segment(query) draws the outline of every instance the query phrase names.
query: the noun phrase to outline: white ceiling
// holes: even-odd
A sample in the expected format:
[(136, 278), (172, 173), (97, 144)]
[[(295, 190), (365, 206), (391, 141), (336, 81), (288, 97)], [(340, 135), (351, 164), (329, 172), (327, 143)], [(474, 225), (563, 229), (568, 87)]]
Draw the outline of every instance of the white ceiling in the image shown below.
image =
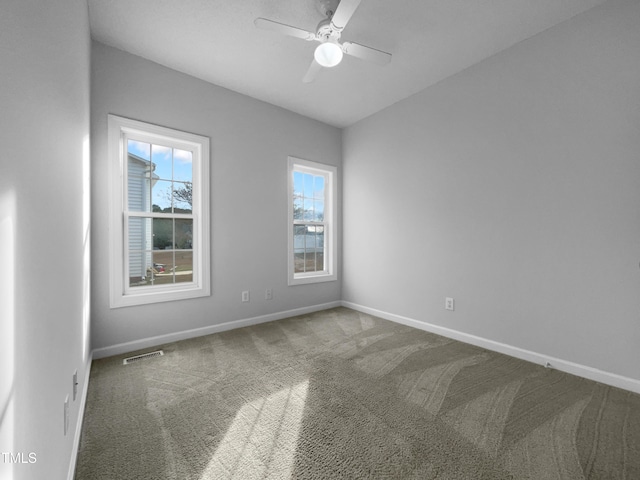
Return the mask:
[(88, 0), (92, 37), (98, 41), (226, 88), (270, 103), (338, 127), (347, 126), (546, 29), (601, 3), (606, 0), (363, 0), (342, 34), (341, 41), (352, 41), (394, 54), (391, 63), (381, 67), (347, 55), (338, 67), (323, 70), (312, 84), (304, 84), (302, 79), (311, 62), (316, 43), (256, 28), (253, 21), (261, 17), (313, 31), (322, 18), (314, 0)]

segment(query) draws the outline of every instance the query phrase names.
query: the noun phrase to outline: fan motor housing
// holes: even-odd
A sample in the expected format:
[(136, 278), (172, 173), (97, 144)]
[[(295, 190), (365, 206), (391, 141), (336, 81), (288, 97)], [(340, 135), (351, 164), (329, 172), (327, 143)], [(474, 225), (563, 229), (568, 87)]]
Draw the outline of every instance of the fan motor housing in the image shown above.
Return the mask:
[[(337, 33), (332, 29), (330, 19), (326, 18), (321, 21), (318, 25), (316, 31), (318, 38), (325, 40), (333, 36)], [(339, 37), (339, 34), (336, 36)]]

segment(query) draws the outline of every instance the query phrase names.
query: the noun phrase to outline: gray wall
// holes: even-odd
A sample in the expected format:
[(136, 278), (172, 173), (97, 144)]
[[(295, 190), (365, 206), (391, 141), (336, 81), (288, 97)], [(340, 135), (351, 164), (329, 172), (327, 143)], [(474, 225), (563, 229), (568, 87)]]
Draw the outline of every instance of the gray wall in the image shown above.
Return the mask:
[[(2, 2), (0, 6), (0, 258), (0, 352), (0, 451), (25, 455), (21, 459), (30, 460), (29, 453), (35, 454), (35, 463), (12, 465), (0, 459), (0, 477), (17, 479), (62, 479), (67, 477), (78, 419), (79, 407), (89, 353), (89, 263), (89, 210), (83, 211), (89, 200), (89, 148), (90, 40), (86, 1), (82, 0), (63, 0), (52, 2), (22, 0)], [(78, 400), (70, 403), (69, 433), (64, 437), (63, 406), (65, 395), (72, 395), (72, 375), (76, 368), (80, 379)]]
[[(92, 348), (102, 348), (136, 340), (339, 300), (341, 295), (341, 281), (291, 287), (287, 286), (287, 157), (291, 155), (341, 167), (341, 130), (205, 82), (99, 43), (94, 43), (92, 63), (92, 166), (93, 255)], [(109, 309), (108, 248), (107, 117), (109, 113), (207, 136), (211, 138), (211, 219), (212, 297), (114, 309)], [(240, 303), (242, 290), (251, 290), (251, 302)], [(273, 300), (264, 300), (265, 288), (273, 288)]]
[[(343, 132), (344, 221), (343, 300), (445, 327), (640, 380), (640, 220), (640, 2), (614, 0), (548, 30), (352, 126)], [(456, 311), (444, 311), (445, 295), (456, 298)]]

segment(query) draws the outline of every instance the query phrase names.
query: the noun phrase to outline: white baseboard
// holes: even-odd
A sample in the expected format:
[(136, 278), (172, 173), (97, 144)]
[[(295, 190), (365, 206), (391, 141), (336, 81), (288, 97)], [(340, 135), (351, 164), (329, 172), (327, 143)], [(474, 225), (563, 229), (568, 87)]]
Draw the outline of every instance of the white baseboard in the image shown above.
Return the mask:
[(258, 316), (245, 319), (241, 319), (194, 329), (162, 335), (147, 338), (96, 349), (92, 352), (94, 359), (98, 359), (130, 352), (182, 340), (221, 332), (254, 325), (304, 314), (311, 313), (343, 305), (341, 301), (332, 302), (305, 307)]
[(491, 340), (451, 329), (382, 311), (346, 301), (341, 301), (342, 306), (388, 320), (470, 344), (474, 345), (544, 366), (550, 363), (551, 368), (609, 385), (637, 393), (640, 393), (640, 380), (622, 376), (546, 355)]
[[(335, 301), (326, 303), (237, 320), (209, 326), (142, 339), (92, 350), (92, 358), (97, 359), (130, 352), (182, 340), (230, 330), (342, 306), (398, 323), (474, 345), (544, 366), (550, 364), (552, 368), (640, 394), (640, 380), (627, 377), (524, 349), (470, 334), (372, 308), (346, 301)], [(81, 407), (83, 411), (89, 373), (88, 369), (84, 387), (85, 391), (82, 401)], [(78, 442), (81, 425), (78, 425), (76, 436)]]
[(74, 435), (72, 447), (72, 451), (68, 473), (68, 480), (74, 480), (77, 460), (83, 423), (85, 409), (88, 391), (88, 387), (92, 363), (92, 353), (90, 353), (87, 364), (85, 368), (85, 374), (81, 392), (79, 408)]

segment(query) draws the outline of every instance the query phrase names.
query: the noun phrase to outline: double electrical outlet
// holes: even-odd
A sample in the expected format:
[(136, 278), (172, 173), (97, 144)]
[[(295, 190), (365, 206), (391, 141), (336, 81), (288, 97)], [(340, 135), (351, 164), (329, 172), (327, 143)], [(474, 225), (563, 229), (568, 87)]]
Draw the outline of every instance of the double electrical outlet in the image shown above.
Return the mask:
[[(250, 302), (250, 291), (242, 291), (241, 298), (242, 303)], [(273, 292), (271, 288), (266, 288), (268, 289), (265, 289), (264, 299), (267, 300), (272, 300), (273, 296)]]
[(447, 310), (454, 311), (454, 299), (450, 297), (446, 297), (445, 300), (445, 309)]

